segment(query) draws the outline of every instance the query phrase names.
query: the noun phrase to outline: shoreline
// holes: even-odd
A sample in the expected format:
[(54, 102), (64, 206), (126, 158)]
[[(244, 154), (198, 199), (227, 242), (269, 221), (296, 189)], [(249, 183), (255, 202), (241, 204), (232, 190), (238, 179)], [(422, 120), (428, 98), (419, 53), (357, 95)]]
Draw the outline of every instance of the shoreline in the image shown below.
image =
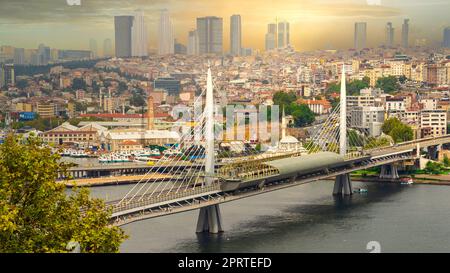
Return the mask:
[[(445, 178), (439, 179), (429, 179), (422, 177), (414, 177), (413, 180), (413, 184), (434, 185), (446, 186), (450, 186), (450, 180), (444, 179)], [(385, 179), (383, 180), (375, 176), (368, 176), (364, 177), (358, 176), (351, 176), (352, 181), (363, 182), (381, 183), (392, 184), (401, 184), (400, 180), (387, 180)], [(440, 177), (438, 176), (434, 176), (438, 178)]]
[(137, 175), (123, 176), (107, 177), (89, 178), (85, 178), (68, 180), (58, 181), (56, 182), (63, 184), (68, 188), (72, 188), (76, 186), (79, 187), (87, 187), (108, 186), (119, 185), (134, 184), (138, 183), (142, 180), (159, 180), (160, 182), (164, 182), (172, 177), (172, 175), (157, 174), (154, 173), (150, 174)]

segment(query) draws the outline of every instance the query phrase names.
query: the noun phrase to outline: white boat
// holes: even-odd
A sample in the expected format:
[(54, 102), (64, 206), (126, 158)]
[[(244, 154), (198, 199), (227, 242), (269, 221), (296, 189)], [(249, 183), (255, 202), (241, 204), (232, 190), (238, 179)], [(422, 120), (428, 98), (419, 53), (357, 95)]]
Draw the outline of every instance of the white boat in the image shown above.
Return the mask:
[(179, 150), (174, 150), (168, 149), (163, 152), (164, 157), (178, 157), (183, 156), (183, 153)]
[(401, 178), (400, 180), (402, 185), (408, 185), (413, 184), (413, 179), (409, 177), (410, 178)]
[(139, 156), (135, 158), (135, 161), (138, 162), (143, 162), (158, 161), (158, 159), (150, 157), (140, 156)]
[(156, 149), (152, 150), (148, 149), (140, 151), (135, 155), (138, 157), (160, 157), (161, 155), (160, 151)]

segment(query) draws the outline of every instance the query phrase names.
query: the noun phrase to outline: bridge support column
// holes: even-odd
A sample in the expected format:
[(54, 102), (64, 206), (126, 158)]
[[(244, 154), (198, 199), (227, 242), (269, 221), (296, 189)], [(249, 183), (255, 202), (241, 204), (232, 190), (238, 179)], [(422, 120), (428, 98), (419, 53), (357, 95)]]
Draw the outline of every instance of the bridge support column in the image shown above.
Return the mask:
[(394, 164), (390, 164), (388, 165), (383, 165), (382, 164), (379, 178), (384, 179), (399, 179), (398, 170), (397, 166)]
[(214, 205), (202, 208), (200, 210), (198, 218), (196, 232), (199, 233), (203, 232), (216, 233), (223, 232), (222, 223), (222, 219), (219, 205), (217, 204), (218, 205)]
[(353, 191), (352, 186), (350, 175), (351, 174), (342, 174), (344, 175), (340, 175), (336, 176), (336, 178), (333, 191), (333, 195), (343, 195), (341, 194), (348, 195), (352, 195)]

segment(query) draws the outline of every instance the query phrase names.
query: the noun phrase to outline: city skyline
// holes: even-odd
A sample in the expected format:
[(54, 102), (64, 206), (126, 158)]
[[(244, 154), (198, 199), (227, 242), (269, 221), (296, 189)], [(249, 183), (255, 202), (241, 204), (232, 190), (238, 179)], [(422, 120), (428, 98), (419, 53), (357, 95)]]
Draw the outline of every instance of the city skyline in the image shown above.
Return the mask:
[[(442, 31), (450, 23), (445, 13), (446, 7), (450, 7), (450, 3), (435, 0), (426, 2), (400, 0), (392, 1), (387, 5), (369, 5), (364, 0), (336, 1), (325, 0), (317, 1), (285, 1), (268, 5), (259, 5), (254, 1), (247, 1), (238, 5), (233, 1), (225, 3), (211, 3), (201, 0), (189, 1), (157, 1), (150, 4), (136, 0), (122, 6), (119, 1), (86, 1), (80, 6), (67, 6), (62, 0), (60, 5), (50, 1), (40, 1), (39, 5), (31, 4), (19, 11), (15, 9), (23, 1), (6, 1), (2, 3), (0, 36), (3, 43), (18, 47), (33, 48), (42, 42), (54, 48), (88, 49), (88, 41), (92, 38), (103, 40), (109, 38), (114, 40), (114, 16), (130, 14), (138, 8), (144, 10), (148, 28), (149, 43), (148, 48), (153, 50), (157, 49), (157, 26), (160, 10), (166, 8), (170, 11), (174, 27), (174, 38), (186, 45), (189, 31), (196, 28), (196, 18), (208, 16), (222, 17), (224, 26), (229, 25), (231, 14), (240, 14), (242, 18), (242, 44), (253, 49), (264, 50), (267, 24), (278, 19), (290, 22), (291, 43), (298, 51), (335, 48), (340, 49), (351, 48), (353, 44), (353, 23), (360, 21), (367, 22), (368, 34), (367, 46), (378, 46), (384, 43), (384, 36), (369, 34), (384, 30), (387, 22), (392, 22), (396, 31), (396, 36), (401, 37), (401, 25), (406, 18), (410, 18), (410, 44), (414, 44), (415, 39), (426, 39), (429, 45), (438, 45), (442, 43)], [(230, 34), (226, 26), (223, 35), (223, 52), (229, 51)], [(339, 36), (334, 35), (339, 28)], [(7, 12), (16, 14), (10, 17)], [(55, 16), (48, 16), (50, 12)]]

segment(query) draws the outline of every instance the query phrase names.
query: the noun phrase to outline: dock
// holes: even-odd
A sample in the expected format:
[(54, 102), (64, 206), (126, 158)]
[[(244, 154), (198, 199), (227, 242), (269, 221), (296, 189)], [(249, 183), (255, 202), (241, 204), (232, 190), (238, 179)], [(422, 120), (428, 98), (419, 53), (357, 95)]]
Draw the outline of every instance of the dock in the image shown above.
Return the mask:
[(75, 186), (86, 187), (98, 186), (117, 185), (130, 184), (137, 183), (140, 181), (145, 179), (145, 181), (151, 177), (151, 180), (155, 180), (160, 179), (160, 181), (166, 181), (170, 179), (173, 175), (166, 174), (154, 173), (150, 175), (134, 175), (105, 177), (87, 178), (77, 178), (72, 180), (62, 181), (58, 181), (58, 183), (63, 183), (66, 187), (70, 188)]

